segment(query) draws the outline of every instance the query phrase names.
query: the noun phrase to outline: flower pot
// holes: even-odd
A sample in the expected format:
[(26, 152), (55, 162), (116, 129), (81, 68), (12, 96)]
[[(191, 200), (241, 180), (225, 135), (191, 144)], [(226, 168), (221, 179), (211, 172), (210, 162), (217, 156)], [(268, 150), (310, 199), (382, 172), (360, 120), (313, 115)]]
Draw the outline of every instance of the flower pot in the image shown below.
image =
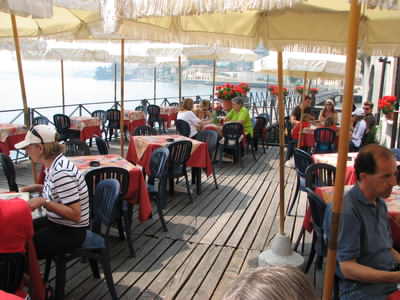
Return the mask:
[(222, 103), (223, 103), (223, 107), (224, 111), (225, 111), (229, 112), (232, 108), (232, 102), (233, 101), (229, 100), (224, 99)]

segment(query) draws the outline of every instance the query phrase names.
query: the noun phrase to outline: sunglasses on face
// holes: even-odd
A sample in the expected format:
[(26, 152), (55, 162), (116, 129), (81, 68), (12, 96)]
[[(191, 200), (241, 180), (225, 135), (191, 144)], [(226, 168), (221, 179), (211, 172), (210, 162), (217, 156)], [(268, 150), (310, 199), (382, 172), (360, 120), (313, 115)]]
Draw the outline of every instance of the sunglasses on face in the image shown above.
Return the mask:
[(34, 129), (34, 127), (31, 127), (30, 130), (31, 133), (35, 136), (40, 139), (42, 145), (43, 143), (44, 145), (44, 141), (43, 139), (37, 131), (37, 130)]

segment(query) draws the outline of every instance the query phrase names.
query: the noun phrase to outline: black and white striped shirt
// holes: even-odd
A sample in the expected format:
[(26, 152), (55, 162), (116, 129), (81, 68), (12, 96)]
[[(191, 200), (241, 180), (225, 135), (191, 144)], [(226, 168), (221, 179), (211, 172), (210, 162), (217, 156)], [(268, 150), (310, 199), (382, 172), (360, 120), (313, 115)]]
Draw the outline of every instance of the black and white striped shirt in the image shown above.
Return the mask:
[(43, 190), (43, 195), (46, 199), (50, 199), (52, 201), (66, 205), (70, 205), (79, 201), (81, 208), (81, 217), (79, 223), (69, 220), (53, 212), (49, 211), (47, 213), (48, 219), (53, 222), (59, 224), (72, 227), (85, 227), (89, 225), (89, 198), (87, 186), (84, 177), (73, 163), (62, 154), (56, 157), (52, 164), (46, 171), (46, 175)]

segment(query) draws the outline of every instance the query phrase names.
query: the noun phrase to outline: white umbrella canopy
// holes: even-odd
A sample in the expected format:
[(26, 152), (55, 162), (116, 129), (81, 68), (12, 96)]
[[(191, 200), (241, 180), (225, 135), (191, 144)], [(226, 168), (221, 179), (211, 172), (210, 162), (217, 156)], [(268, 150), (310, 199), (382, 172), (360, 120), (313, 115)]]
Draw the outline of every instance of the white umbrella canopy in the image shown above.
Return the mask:
[[(307, 72), (307, 78), (310, 79), (337, 80), (343, 80), (345, 75), (345, 71), (346, 57), (342, 55), (337, 55), (321, 54), (297, 52), (286, 52), (283, 58), (283, 70), (287, 76), (302, 78), (304, 77), (305, 72)], [(270, 52), (270, 55), (262, 58), (254, 62), (254, 71), (263, 73), (276, 74), (277, 70), (277, 52)], [(357, 67), (356, 76), (359, 77), (361, 64), (361, 62), (357, 60)]]

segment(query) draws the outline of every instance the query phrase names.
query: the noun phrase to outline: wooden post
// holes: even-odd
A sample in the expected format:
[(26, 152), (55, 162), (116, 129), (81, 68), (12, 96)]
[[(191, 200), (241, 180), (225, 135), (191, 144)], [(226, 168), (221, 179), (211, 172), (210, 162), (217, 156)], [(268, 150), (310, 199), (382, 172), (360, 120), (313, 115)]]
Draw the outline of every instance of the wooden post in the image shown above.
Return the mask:
[(182, 101), (182, 71), (181, 60), (181, 56), (179, 56), (178, 59), (178, 86), (179, 100), (180, 105)]
[(216, 77), (216, 59), (214, 59), (213, 62), (213, 68), (212, 83), (212, 93), (211, 93), (213, 101), (214, 102), (215, 85)]
[(304, 114), (304, 109), (303, 104), (305, 99), (306, 93), (307, 74), (307, 72), (306, 71), (304, 74), (304, 86), (302, 96), (301, 110), (300, 119), (299, 137), (297, 147), (300, 147), (301, 143), (302, 135), (302, 122)]
[(27, 103), (26, 88), (25, 90), (24, 76), (23, 72), (22, 61), (20, 51), (19, 39), (15, 15), (11, 13), (11, 19), (13, 34), (14, 43), (15, 47), (17, 61), (19, 78), (20, 84), (21, 94), (23, 103), (24, 117), (24, 123), (26, 127), (29, 127), (30, 125), (29, 109)]
[(332, 211), (332, 220), (328, 248), (328, 253), (324, 280), (323, 297), (324, 300), (331, 299), (333, 287), (333, 283), (336, 265), (336, 257), (337, 241), (344, 187), (347, 159), (349, 144), (349, 133), (351, 121), (353, 90), (355, 74), (357, 54), (357, 47), (361, 7), (357, 0), (351, 0), (351, 8), (349, 16), (349, 23), (346, 54), (347, 55), (344, 94), (344, 99), (341, 126), (339, 136), (338, 158), (334, 194), (334, 199)]
[(280, 156), (279, 165), (279, 173), (280, 183), (279, 188), (280, 186), (279, 193), (280, 198), (279, 207), (279, 215), (280, 217), (279, 222), (279, 226), (280, 234), (284, 234), (285, 211), (284, 190), (284, 145), (284, 108), (283, 85), (283, 66), (282, 53), (283, 52), (279, 51), (277, 56), (278, 76), (278, 84), (279, 88), (278, 95), (279, 120), (279, 158)]
[(153, 93), (154, 105), (156, 105), (156, 91), (157, 83), (156, 85), (157, 79), (157, 67), (154, 67), (153, 82)]
[(64, 115), (65, 113), (65, 93), (64, 76), (64, 68), (63, 59), (60, 60), (61, 70), (61, 77), (62, 99), (62, 111)]
[(114, 63), (114, 101), (115, 109), (117, 109), (117, 63)]
[(124, 46), (124, 39), (121, 39), (121, 59), (120, 74), (121, 94), (121, 100), (120, 107), (121, 105), (120, 114), (120, 152), (122, 157), (124, 157), (124, 141), (125, 137), (124, 126), (124, 55), (125, 51)]

